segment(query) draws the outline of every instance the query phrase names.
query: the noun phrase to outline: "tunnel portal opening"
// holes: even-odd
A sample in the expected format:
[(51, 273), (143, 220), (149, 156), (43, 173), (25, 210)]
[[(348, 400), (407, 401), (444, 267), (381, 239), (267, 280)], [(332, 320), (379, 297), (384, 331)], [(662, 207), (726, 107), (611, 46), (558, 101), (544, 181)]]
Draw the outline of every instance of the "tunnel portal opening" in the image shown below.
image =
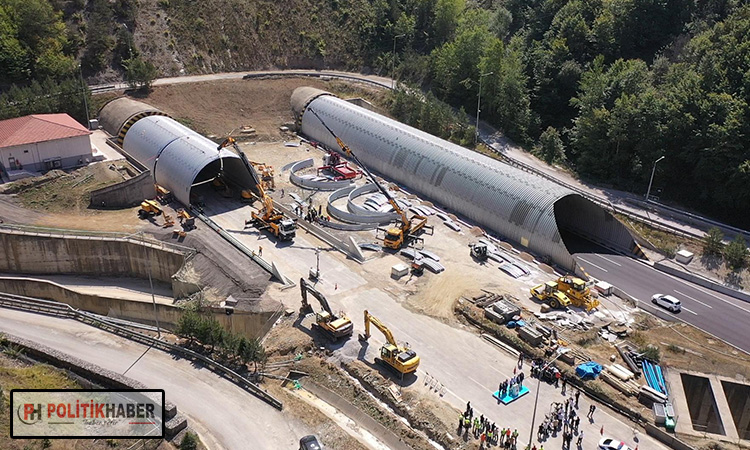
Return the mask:
[(562, 242), (570, 253), (620, 252), (643, 258), (645, 257), (627, 227), (623, 224), (608, 211), (578, 194), (570, 194), (561, 198), (554, 203), (554, 214)]

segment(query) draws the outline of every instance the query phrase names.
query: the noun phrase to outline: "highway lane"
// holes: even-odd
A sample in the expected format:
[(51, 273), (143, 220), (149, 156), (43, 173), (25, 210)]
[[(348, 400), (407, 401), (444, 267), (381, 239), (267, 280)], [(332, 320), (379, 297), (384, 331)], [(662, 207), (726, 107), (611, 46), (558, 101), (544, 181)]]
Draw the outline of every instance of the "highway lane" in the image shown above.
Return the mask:
[[(630, 257), (611, 253), (601, 247), (598, 251), (575, 252), (574, 257), (589, 275), (615, 285), (633, 297), (641, 301), (639, 306), (648, 311), (658, 309), (673, 317), (696, 326), (750, 353), (750, 303), (719, 293), (672, 276), (651, 267)], [(652, 304), (650, 299), (655, 293), (669, 294), (679, 299), (684, 307), (682, 312), (674, 314)]]

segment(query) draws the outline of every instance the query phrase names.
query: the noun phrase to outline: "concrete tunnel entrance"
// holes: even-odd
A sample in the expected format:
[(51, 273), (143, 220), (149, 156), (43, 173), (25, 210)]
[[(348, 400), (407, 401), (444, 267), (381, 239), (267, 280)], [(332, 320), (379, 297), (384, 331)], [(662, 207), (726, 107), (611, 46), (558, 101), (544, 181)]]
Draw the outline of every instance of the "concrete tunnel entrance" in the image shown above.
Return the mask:
[(554, 203), (554, 214), (562, 242), (570, 254), (601, 251), (601, 248), (618, 251), (641, 258), (645, 257), (627, 227), (614, 217), (611, 213), (578, 194), (570, 194), (561, 198)]

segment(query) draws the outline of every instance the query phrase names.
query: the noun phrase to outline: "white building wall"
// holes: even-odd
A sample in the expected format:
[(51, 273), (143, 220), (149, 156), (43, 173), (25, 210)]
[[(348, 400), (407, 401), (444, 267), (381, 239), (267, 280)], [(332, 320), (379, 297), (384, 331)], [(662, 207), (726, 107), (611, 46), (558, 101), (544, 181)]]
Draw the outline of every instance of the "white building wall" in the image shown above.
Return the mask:
[(17, 146), (0, 148), (0, 156), (2, 164), (7, 170), (14, 170), (11, 164), (11, 158), (21, 165), (15, 169), (21, 168), (27, 171), (38, 171), (47, 170), (54, 167), (45, 164), (45, 160), (60, 159), (60, 168), (66, 168), (86, 163), (86, 158), (90, 162), (92, 158), (91, 144), (89, 135), (88, 135)]

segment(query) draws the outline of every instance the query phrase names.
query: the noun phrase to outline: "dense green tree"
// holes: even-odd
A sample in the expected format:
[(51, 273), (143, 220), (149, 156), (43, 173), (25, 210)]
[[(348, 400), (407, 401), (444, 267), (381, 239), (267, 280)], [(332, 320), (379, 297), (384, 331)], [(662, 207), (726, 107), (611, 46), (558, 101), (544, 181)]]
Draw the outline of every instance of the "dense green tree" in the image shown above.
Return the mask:
[(536, 154), (545, 161), (552, 164), (555, 163), (559, 163), (565, 160), (565, 148), (559, 132), (554, 127), (549, 127), (540, 135), (539, 144), (536, 148)]
[(466, 5), (465, 0), (437, 0), (435, 4), (434, 22), (435, 38), (437, 43), (443, 43), (450, 39), (458, 26), (458, 19), (461, 13), (465, 9)]
[(724, 258), (727, 265), (731, 270), (736, 271), (740, 270), (747, 265), (749, 252), (745, 240), (741, 235), (737, 235), (737, 237), (724, 248)]
[(713, 256), (717, 256), (722, 254), (723, 246), (724, 248), (723, 241), (724, 236), (720, 229), (716, 227), (712, 227), (704, 237), (703, 242), (702, 250), (704, 255)]
[(62, 20), (62, 13), (54, 10), (50, 2), (46, 0), (0, 0), (0, 73), (0, 84), (26, 82), (31, 79), (42, 80), (47, 77), (60, 78), (72, 75), (76, 68), (72, 57), (64, 52), (68, 43), (66, 26)]
[(126, 70), (126, 80), (132, 88), (136, 88), (141, 87), (147, 90), (149, 90), (153, 81), (155, 80), (158, 75), (158, 70), (151, 62), (144, 60), (141, 56), (136, 56), (129, 59), (121, 61)]

